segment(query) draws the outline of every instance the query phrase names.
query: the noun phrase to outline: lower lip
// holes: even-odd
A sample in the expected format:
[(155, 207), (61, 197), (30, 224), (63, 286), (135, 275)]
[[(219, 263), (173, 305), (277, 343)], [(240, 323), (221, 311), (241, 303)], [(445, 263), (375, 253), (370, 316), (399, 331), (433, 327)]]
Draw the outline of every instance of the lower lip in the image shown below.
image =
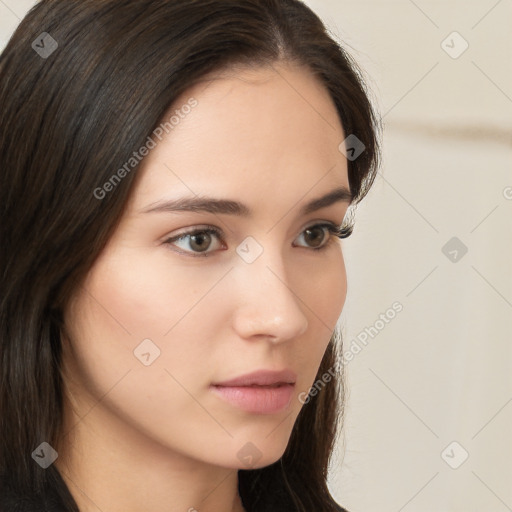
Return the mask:
[(276, 413), (284, 409), (290, 404), (295, 386), (294, 384), (285, 384), (278, 387), (262, 386), (225, 387), (223, 386), (212, 386), (213, 391), (226, 401), (239, 408), (247, 412), (263, 414), (271, 414)]

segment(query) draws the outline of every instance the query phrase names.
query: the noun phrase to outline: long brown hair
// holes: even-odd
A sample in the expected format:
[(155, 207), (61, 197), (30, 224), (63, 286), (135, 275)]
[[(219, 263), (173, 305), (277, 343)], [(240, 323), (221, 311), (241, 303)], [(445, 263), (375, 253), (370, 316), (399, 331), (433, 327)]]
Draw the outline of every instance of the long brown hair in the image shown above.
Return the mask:
[[(30, 455), (44, 441), (56, 447), (61, 432), (63, 383), (61, 373), (61, 350), (62, 308), (95, 261), (116, 228), (135, 181), (136, 167), (101, 201), (93, 194), (146, 142), (176, 98), (211, 72), (223, 70), (235, 65), (268, 66), (280, 59), (304, 65), (323, 83), (333, 99), (346, 134), (353, 134), (365, 145), (362, 155), (348, 161), (348, 175), (355, 206), (366, 194), (374, 181), (378, 162), (378, 122), (358, 67), (337, 41), (331, 38), (319, 18), (300, 0), (40, 0), (24, 18), (0, 56), (0, 206), (1, 210), (0, 353), (0, 466), (4, 496), (34, 496), (37, 504), (73, 512), (79, 510), (55, 465), (43, 470)], [(326, 512), (341, 510), (330, 494), (326, 483), (329, 460), (343, 413), (343, 379), (337, 362), (340, 348), (332, 337), (316, 377), (336, 367), (336, 373), (326, 388), (301, 409), (282, 459), (259, 470), (239, 470), (239, 489), (245, 508), (251, 512), (288, 511)]]

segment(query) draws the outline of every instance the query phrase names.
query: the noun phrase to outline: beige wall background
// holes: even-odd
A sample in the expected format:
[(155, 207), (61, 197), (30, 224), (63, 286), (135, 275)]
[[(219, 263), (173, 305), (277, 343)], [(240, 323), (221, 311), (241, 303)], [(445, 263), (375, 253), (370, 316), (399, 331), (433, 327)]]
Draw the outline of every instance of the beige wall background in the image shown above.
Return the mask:
[[(333, 493), (350, 512), (512, 512), (512, 71), (512, 0), (390, 0), (307, 0), (337, 38), (344, 42), (366, 73), (384, 124), (383, 163), (373, 190), (356, 211), (356, 231), (344, 244), (349, 286), (347, 301), (341, 319), (345, 336), (345, 349), (355, 354), (346, 367), (348, 389), (345, 430), (332, 465), (330, 486)], [(24, 14), (35, 2), (28, 0), (0, 0), (0, 49), (4, 45)], [(397, 301), (404, 309), (392, 318), (386, 312)]]
[[(351, 512), (504, 512), (512, 509), (512, 203), (512, 40), (510, 36), (512, 2), (506, 0), (446, 1), (308, 0), (308, 4), (323, 18), (334, 34), (349, 45), (369, 76), (385, 124), (383, 165), (374, 189), (357, 210), (355, 233), (344, 244), (350, 285), (343, 316), (346, 349), (362, 332), (368, 335), (367, 345), (347, 364), (349, 394), (346, 417), (345, 451), (341, 446), (331, 476), (331, 490)], [(396, 300), (404, 306), (402, 311), (372, 337), (366, 332)], [(454, 236), (458, 239), (444, 252), (443, 248)]]

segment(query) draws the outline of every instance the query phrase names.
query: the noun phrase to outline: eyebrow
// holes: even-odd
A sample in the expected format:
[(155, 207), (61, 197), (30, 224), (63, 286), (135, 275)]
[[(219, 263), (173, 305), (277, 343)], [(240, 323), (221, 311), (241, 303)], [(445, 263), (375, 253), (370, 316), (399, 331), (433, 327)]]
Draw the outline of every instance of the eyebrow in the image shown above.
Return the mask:
[[(186, 197), (155, 203), (141, 210), (140, 213), (144, 213), (165, 212), (169, 213), (186, 211), (191, 212), (204, 212), (214, 214), (223, 214), (244, 217), (248, 217), (252, 216), (252, 210), (245, 205), (235, 200), (219, 199), (202, 196), (196, 196), (194, 197)], [(300, 215), (306, 215), (339, 202), (351, 203), (354, 197), (348, 188), (343, 186), (335, 189), (323, 196), (315, 199), (302, 206), (299, 212)]]

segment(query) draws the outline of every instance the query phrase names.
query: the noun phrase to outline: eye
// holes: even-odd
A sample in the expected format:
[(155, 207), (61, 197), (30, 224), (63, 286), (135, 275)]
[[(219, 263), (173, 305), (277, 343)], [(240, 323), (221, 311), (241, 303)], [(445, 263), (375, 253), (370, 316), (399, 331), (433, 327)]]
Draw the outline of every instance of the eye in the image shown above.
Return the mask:
[(165, 241), (166, 244), (179, 246), (176, 241), (189, 248), (177, 252), (182, 252), (187, 253), (193, 256), (207, 256), (210, 251), (207, 251), (210, 247), (214, 238), (221, 239), (222, 235), (219, 229), (209, 225), (208, 227), (192, 230), (170, 238)]
[[(214, 245), (213, 241), (217, 240), (217, 248), (227, 249), (226, 245), (222, 241), (222, 232), (217, 228), (213, 226), (207, 226), (179, 234), (166, 240), (164, 244), (176, 246), (181, 249), (179, 253), (188, 255), (193, 257), (208, 256), (211, 252), (215, 252), (215, 246), (213, 250), (208, 250)], [(306, 248), (310, 248), (315, 251), (319, 251), (328, 247), (335, 237), (342, 238), (347, 238), (352, 232), (353, 226), (340, 227), (332, 223), (323, 223), (313, 225), (307, 228), (298, 236), (306, 240)]]
[(347, 238), (352, 232), (352, 226), (344, 227), (340, 227), (331, 223), (324, 223), (322, 224), (317, 224), (306, 228), (300, 236), (307, 240), (308, 244), (312, 243), (312, 250), (319, 251), (325, 249), (330, 246), (331, 242), (333, 242), (335, 237), (342, 238)]

